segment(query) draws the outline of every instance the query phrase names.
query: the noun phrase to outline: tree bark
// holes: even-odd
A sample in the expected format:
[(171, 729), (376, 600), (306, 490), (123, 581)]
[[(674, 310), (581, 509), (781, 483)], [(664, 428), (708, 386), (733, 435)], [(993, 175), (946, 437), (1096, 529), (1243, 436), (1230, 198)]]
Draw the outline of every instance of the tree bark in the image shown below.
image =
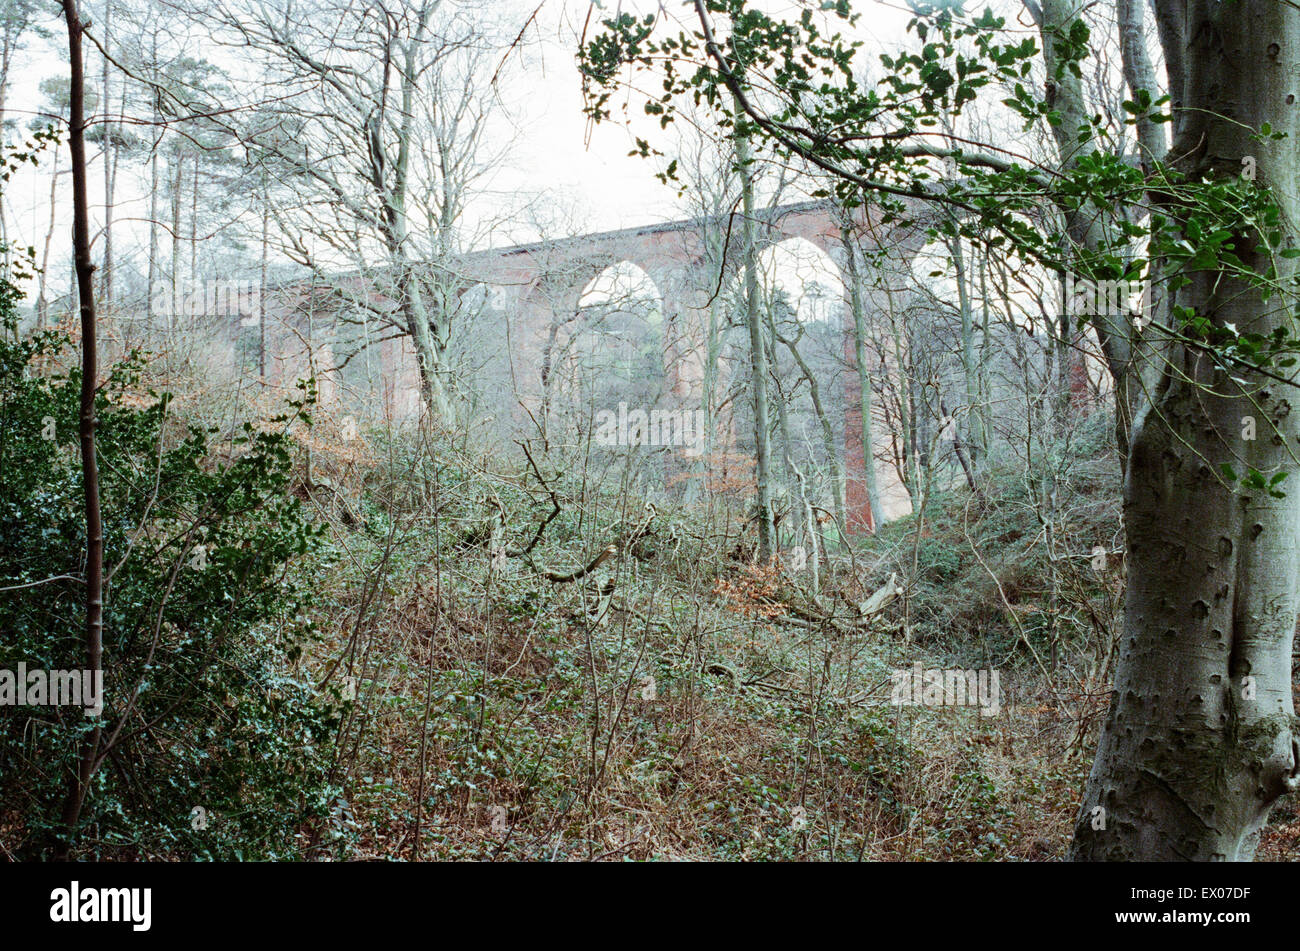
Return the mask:
[[(1300, 437), (1295, 388), (1247, 370), (1226, 374), (1196, 347), (1172, 349), (1152, 407), (1135, 422), (1125, 488), (1128, 581), (1123, 640), (1111, 706), (1078, 817), (1071, 857), (1076, 860), (1249, 860), (1273, 802), (1296, 785), (1300, 750), (1291, 692), (1291, 649), (1296, 616), (1300, 494), (1291, 453)], [(1300, 70), (1300, 17), (1289, 5), (1253, 0), (1226, 5), (1210, 0), (1158, 0), (1156, 10), (1168, 63), (1181, 63), (1179, 87), (1172, 90), (1175, 136), (1171, 156), (1191, 180), (1240, 176), (1243, 156), (1256, 157), (1259, 182), (1271, 186), (1289, 246), (1296, 244), (1297, 123), (1294, 78)], [(1258, 284), (1216, 269), (1189, 273), (1191, 283), (1177, 291), (1176, 302), (1221, 325), (1265, 334), (1280, 325), (1295, 330), (1289, 309), (1266, 299)], [(1236, 471), (1289, 472), (1283, 500), (1232, 484), (1219, 470), (1225, 463)], [(1293, 278), (1291, 262), (1249, 251), (1258, 235), (1236, 235), (1243, 261), (1259, 274), (1276, 265), (1281, 283)], [(1251, 134), (1267, 121), (1286, 138), (1256, 142)], [(1258, 439), (1242, 439), (1245, 417), (1258, 417)]]
[(973, 478), (975, 468), (982, 460), (982, 447), (979, 442), (978, 435), (982, 428), (978, 422), (981, 411), (978, 392), (978, 368), (976, 362), (974, 342), (974, 326), (968, 269), (963, 246), (963, 238), (959, 234), (949, 239), (948, 246), (953, 261), (959, 309), (961, 341), (961, 359), (966, 401), (966, 417), (962, 424), (965, 429), (971, 472), (967, 474)]
[[(87, 668), (94, 673), (102, 669), (103, 587), (103, 538), (95, 439), (95, 401), (97, 370), (96, 314), (93, 292), (93, 266), (90, 255), (89, 212), (85, 147), (84, 68), (82, 49), (82, 25), (75, 0), (62, 0), (69, 35), (70, 87), (70, 139), (74, 208), (73, 243), (81, 321), (82, 352), (79, 431), (82, 462), (86, 532), (85, 637)], [(72, 847), (92, 775), (100, 737), (98, 720), (83, 741), (77, 772), (70, 779), (63, 817), (67, 836), (59, 852), (65, 858)]]
[[(1116, 10), (1120, 40), (1122, 68), (1126, 84), (1131, 94), (1136, 97), (1140, 90), (1148, 91), (1153, 105), (1160, 98), (1153, 65), (1146, 46), (1144, 16), (1144, 0), (1116, 0)], [(1164, 125), (1151, 119), (1152, 109), (1138, 118), (1135, 129), (1141, 162), (1145, 169), (1149, 169), (1156, 163), (1164, 160), (1167, 147)]]
[[(1080, 142), (1080, 129), (1090, 126), (1090, 115), (1081, 79), (1062, 57), (1063, 38), (1068, 37), (1071, 24), (1082, 15), (1083, 4), (1077, 0), (1042, 0), (1039, 25), (1044, 51), (1049, 97), (1053, 95), (1059, 120), (1051, 126), (1061, 171), (1076, 167), (1080, 157), (1097, 148), (1091, 136)], [(1104, 357), (1115, 383), (1117, 407), (1127, 407), (1131, 402), (1129, 373), (1131, 358), (1131, 324), (1124, 315), (1105, 315), (1091, 320)], [(1105, 215), (1096, 206), (1086, 205), (1066, 215), (1065, 230), (1075, 247), (1090, 253), (1098, 252), (1105, 244)], [(1131, 421), (1126, 411), (1116, 413), (1116, 437), (1122, 459), (1128, 456)]]
[[(774, 539), (773, 515), (770, 494), (770, 439), (767, 382), (768, 371), (760, 308), (755, 229), (753, 183), (748, 139), (740, 129), (738, 120), (736, 143), (737, 162), (742, 185), (742, 235), (744, 262), (745, 322), (748, 331), (751, 362), (756, 464), (756, 514), (759, 532), (759, 558), (765, 562), (772, 556)], [(742, 115), (737, 103), (736, 116)]]
[[(103, 124), (102, 155), (103, 159), (104, 189), (103, 259), (100, 270), (101, 300), (104, 312), (110, 320), (113, 313), (113, 222), (116, 169), (119, 139), (116, 125), (105, 120)], [(111, 101), (108, 58), (104, 56), (101, 65), (101, 96), (105, 119), (111, 110)], [(108, 50), (112, 37), (111, 27), (113, 8), (112, 0), (106, 0), (102, 33), (104, 49)]]
[(844, 249), (849, 290), (849, 300), (853, 323), (855, 361), (860, 393), (861, 433), (864, 473), (873, 531), (885, 523), (875, 465), (873, 442), (873, 401), (872, 382), (868, 365), (866, 340), (867, 334), (865, 309), (857, 258), (857, 249), (849, 229), (848, 217), (844, 214), (841, 224), (841, 240)]
[[(423, 401), (428, 411), (448, 429), (455, 426), (455, 414), (442, 377), (442, 354), (432, 326), (416, 266), (410, 259), (407, 204), (408, 181), (412, 138), (414, 133), (412, 121), (417, 69), (416, 52), (423, 40), (432, 6), (426, 4), (421, 7), (413, 37), (407, 41), (400, 73), (401, 116), (398, 126), (397, 154), (395, 158), (391, 186), (387, 183), (382, 166), (372, 164), (372, 179), (385, 208), (383, 229), (390, 253), (400, 277), (401, 306), (406, 328), (415, 348)], [(376, 148), (382, 149), (382, 131), (386, 122), (382, 102), (375, 123)]]
[(44, 331), (49, 326), (49, 303), (47, 293), (51, 241), (57, 222), (56, 205), (59, 156), (59, 150), (57, 142), (52, 148), (53, 156), (52, 160), (49, 201), (50, 214), (48, 226), (44, 238), (40, 270), (38, 275), (37, 320), (37, 328)]

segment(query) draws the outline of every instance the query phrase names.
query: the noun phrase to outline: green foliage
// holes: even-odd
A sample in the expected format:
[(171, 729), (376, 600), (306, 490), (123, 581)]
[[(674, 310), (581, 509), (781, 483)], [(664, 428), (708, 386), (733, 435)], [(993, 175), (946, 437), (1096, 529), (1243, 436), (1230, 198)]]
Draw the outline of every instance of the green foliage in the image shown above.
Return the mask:
[[(249, 425), (218, 447), (214, 431), (174, 420), (167, 395), (139, 391), (141, 356), (115, 365), (96, 398), (105, 553), (103, 758), (85, 806), (82, 838), (89, 853), (228, 859), (287, 857), (300, 853), (302, 825), (325, 810), (330, 740), (338, 712), (292, 664), (313, 632), (301, 616), (307, 604), (304, 570), (322, 538), (287, 491), (291, 466), (287, 427), (305, 417), (305, 398), (263, 431)], [(82, 575), (85, 543), (77, 430), (80, 372), (49, 373), (61, 344), (52, 333), (15, 340), (17, 294), (7, 282), (0, 289), (0, 526), (0, 611), (0, 668), (81, 669), (84, 663)], [(38, 855), (61, 834), (60, 815), (80, 740), (93, 723), (80, 707), (0, 707), (0, 803), (23, 816), (21, 853)]]
[(998, 785), (974, 763), (955, 777), (941, 815), (930, 834), (944, 853), (973, 854), (984, 860), (1000, 860), (1005, 856), (1007, 849), (1006, 833), (1014, 818), (1014, 811), (1003, 802)]

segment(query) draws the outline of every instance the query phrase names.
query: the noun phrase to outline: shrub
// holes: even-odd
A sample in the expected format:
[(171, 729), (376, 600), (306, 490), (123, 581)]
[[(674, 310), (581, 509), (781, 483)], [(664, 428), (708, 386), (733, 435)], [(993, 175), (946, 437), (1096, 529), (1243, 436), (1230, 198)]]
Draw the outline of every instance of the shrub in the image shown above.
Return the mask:
[[(103, 759), (94, 777), (83, 815), (83, 850), (96, 857), (158, 855), (198, 858), (290, 857), (301, 849), (301, 826), (326, 807), (329, 742), (339, 712), (292, 664), (313, 630), (299, 619), (306, 606), (305, 568), (323, 540), (288, 492), (291, 458), (287, 429), (306, 418), (307, 397), (262, 429), (246, 424), (216, 450), (213, 429), (180, 424), (169, 411), (169, 396), (139, 389), (142, 358), (136, 354), (114, 367), (96, 397), (105, 555)], [(82, 587), (85, 539), (77, 431), (79, 371), (41, 372), (56, 363), (62, 343), (51, 333), (17, 338), (15, 288), (0, 281), (0, 587), (0, 666), (76, 670), (84, 666)], [(19, 815), (17, 853), (39, 856), (61, 835), (60, 816), (81, 738), (92, 722), (80, 707), (0, 707), (0, 799), (11, 828)]]

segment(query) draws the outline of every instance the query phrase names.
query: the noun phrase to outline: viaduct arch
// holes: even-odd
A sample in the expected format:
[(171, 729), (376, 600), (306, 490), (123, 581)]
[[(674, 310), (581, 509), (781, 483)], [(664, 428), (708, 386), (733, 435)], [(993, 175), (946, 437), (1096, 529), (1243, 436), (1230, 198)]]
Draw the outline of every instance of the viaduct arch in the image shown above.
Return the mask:
[[(468, 253), (444, 268), (462, 297), (475, 287), (485, 288), (491, 309), (505, 314), (511, 376), (522, 402), (533, 409), (540, 407), (558, 329), (568, 317), (578, 315), (583, 292), (599, 274), (625, 261), (646, 272), (661, 297), (666, 389), (677, 408), (701, 404), (705, 328), (711, 301), (739, 272), (741, 265), (740, 212), (708, 218), (693, 218)], [(296, 285), (277, 307), (288, 330), (278, 342), (271, 382), (301, 375), (308, 357), (318, 377), (322, 402), (334, 398), (338, 388), (331, 376), (337, 363), (327, 344), (316, 345), (303, 327), (305, 313), (319, 326), (347, 295), (363, 295), (372, 307), (396, 306), (375, 292), (364, 278), (340, 278), (331, 288)], [(830, 201), (808, 201), (767, 208), (755, 214), (758, 253), (799, 237), (829, 257), (847, 287), (847, 261), (839, 217)], [(841, 393), (846, 510), (850, 531), (874, 530), (877, 517), (868, 504), (861, 432), (861, 395), (856, 372), (851, 318), (844, 322), (842, 354), (849, 372), (843, 373)], [(888, 249), (901, 264), (896, 270), (875, 268), (871, 281), (883, 291), (904, 291), (908, 278), (906, 261), (923, 247), (930, 214), (917, 202), (904, 223), (885, 224), (859, 212), (855, 221), (858, 244), (867, 260)], [(376, 345), (386, 414), (397, 418), (419, 414), (419, 375), (409, 339), (390, 333)], [(877, 476), (883, 485), (898, 480), (891, 467), (877, 464)], [(867, 287), (863, 296), (869, 308), (877, 303), (877, 294)], [(893, 492), (895, 512), (900, 508), (899, 494)]]

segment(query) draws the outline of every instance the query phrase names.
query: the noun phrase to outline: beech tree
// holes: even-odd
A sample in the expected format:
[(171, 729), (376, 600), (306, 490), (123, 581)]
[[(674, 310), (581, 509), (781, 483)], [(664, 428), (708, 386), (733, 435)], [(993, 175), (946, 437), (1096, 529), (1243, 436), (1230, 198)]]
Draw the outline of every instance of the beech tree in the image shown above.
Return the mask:
[[(1293, 7), (1254, 0), (1228, 5), (1196, 0), (1156, 0), (1155, 7), (1172, 103), (1173, 145), (1164, 163), (1155, 163), (1173, 182), (1204, 183), (1205, 205), (1188, 207), (1172, 192), (1156, 186), (1153, 213), (1190, 252), (1168, 281), (1173, 316), (1188, 330), (1157, 327), (1164, 355), (1155, 389), (1133, 424), (1125, 492), (1128, 583), (1123, 644), (1111, 707), (1081, 808), (1072, 854), (1075, 859), (1235, 860), (1252, 858), (1257, 834), (1274, 802), (1297, 784), (1300, 754), (1291, 688), (1291, 654), (1296, 615), (1298, 495), (1275, 487), (1296, 470), (1297, 428), (1293, 358), (1259, 353), (1294, 349), (1296, 309), (1292, 292), (1296, 238), (1297, 116), (1291, 81), (1300, 65), (1300, 19)], [(1207, 234), (1205, 220), (1219, 210), (1223, 216)], [(1251, 419), (1258, 425), (1258, 438), (1246, 439)]]
[[(582, 50), (589, 116), (610, 120), (615, 93), (647, 71), (659, 79), (664, 94), (644, 102), (645, 111), (670, 124), (678, 103), (691, 99), (712, 104), (719, 124), (736, 123), (769, 158), (798, 161), (833, 178), (837, 197), (895, 223), (909, 220), (911, 202), (938, 203), (952, 212), (935, 233), (981, 240), (1087, 281), (1156, 281), (1158, 294), (1145, 311), (1071, 314), (1098, 339), (1118, 394), (1117, 435), (1125, 461), (1126, 609), (1112, 702), (1076, 825), (1072, 857), (1081, 860), (1247, 860), (1272, 803), (1296, 785), (1300, 763), (1289, 675), (1297, 586), (1297, 499), (1286, 483), (1296, 466), (1294, 257), (1296, 138), (1297, 13), (1291, 6), (1262, 1), (1154, 0), (1169, 95), (1161, 96), (1143, 43), (1138, 6), (1120, 0), (1126, 124), (1120, 135), (1106, 128), (1085, 99), (1082, 68), (1095, 42), (1079, 0), (1026, 1), (1039, 37), (1010, 33), (991, 11), (970, 18), (951, 8), (919, 10), (909, 27), (920, 45), (881, 57), (885, 77), (873, 88), (857, 80), (856, 44), (836, 30), (853, 17), (846, 2), (826, 11), (802, 2), (792, 19), (777, 19), (741, 0), (694, 0), (686, 17), (615, 15)], [(992, 141), (977, 143), (945, 133), (943, 122), (987, 92), (1028, 125), (1050, 128), (1057, 155), (1047, 164)], [(1161, 126), (1172, 123), (1172, 149), (1162, 155)], [(1036, 211), (1048, 218), (1047, 227), (1030, 226), (1021, 217)], [(949, 163), (950, 174), (937, 174), (936, 159)]]

